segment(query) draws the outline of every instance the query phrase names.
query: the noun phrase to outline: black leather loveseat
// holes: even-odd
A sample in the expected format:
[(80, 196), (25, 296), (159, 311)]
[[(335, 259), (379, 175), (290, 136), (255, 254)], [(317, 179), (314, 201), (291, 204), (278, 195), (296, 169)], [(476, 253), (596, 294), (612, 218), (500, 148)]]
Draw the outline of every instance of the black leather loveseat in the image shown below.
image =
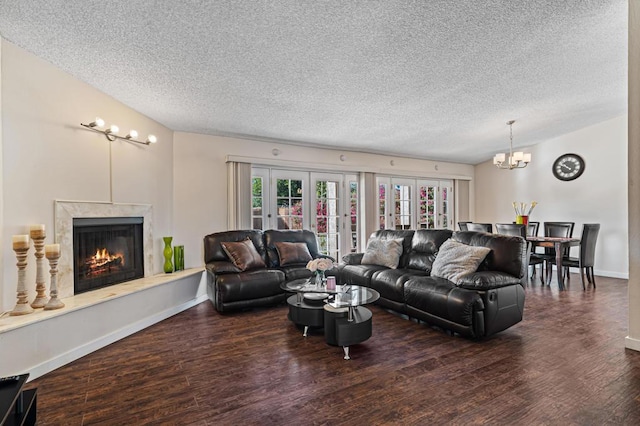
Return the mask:
[[(204, 259), (207, 272), (207, 293), (217, 312), (227, 312), (240, 309), (274, 305), (284, 301), (287, 295), (280, 287), (282, 283), (308, 277), (312, 274), (306, 267), (309, 260), (324, 257), (328, 257), (319, 253), (316, 236), (313, 232), (305, 230), (236, 230), (210, 234), (204, 237)], [(252, 247), (256, 252), (250, 252)]]
[[(465, 336), (480, 338), (489, 336), (522, 321), (525, 295), (522, 285), (526, 279), (526, 244), (523, 238), (469, 231), (455, 232), (448, 230), (427, 230), (405, 231), (380, 230), (370, 236), (368, 248), (374, 240), (402, 240), (402, 252), (396, 269), (374, 264), (362, 264), (364, 253), (355, 253), (344, 256), (339, 271), (341, 282), (366, 286), (377, 290), (381, 296), (377, 303), (385, 307)], [(485, 247), (491, 249), (475, 272), (460, 277), (455, 283), (448, 279), (431, 275), (435, 260), (443, 243), (450, 239), (468, 246)]]

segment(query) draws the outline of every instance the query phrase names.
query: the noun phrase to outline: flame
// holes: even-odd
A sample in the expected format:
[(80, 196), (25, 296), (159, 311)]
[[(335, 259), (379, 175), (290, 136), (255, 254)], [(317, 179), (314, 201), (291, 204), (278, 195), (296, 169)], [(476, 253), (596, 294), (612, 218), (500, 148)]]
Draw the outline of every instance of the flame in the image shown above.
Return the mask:
[(105, 248), (97, 248), (95, 255), (89, 258), (86, 263), (88, 264), (90, 269), (97, 269), (109, 263), (117, 261), (120, 266), (124, 266), (124, 255), (121, 253), (116, 253), (112, 254)]

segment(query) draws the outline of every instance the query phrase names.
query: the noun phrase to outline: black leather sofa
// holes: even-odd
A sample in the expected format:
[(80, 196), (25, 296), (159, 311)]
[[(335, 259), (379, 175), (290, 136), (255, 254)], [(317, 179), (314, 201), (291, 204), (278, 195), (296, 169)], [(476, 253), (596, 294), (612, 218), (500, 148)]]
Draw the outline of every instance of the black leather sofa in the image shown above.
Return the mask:
[[(344, 256), (339, 273), (341, 282), (366, 286), (377, 290), (381, 296), (377, 303), (382, 306), (465, 336), (479, 338), (490, 336), (511, 326), (522, 320), (525, 296), (523, 286), (527, 276), (526, 243), (524, 238), (469, 231), (454, 232), (449, 230), (427, 230), (405, 231), (380, 230), (371, 235), (370, 239), (402, 239), (403, 249), (397, 269), (362, 263), (363, 253), (355, 253)], [(476, 272), (464, 277), (457, 285), (447, 279), (431, 276), (432, 267), (441, 244), (449, 238), (467, 245), (491, 248), (491, 250)]]
[[(364, 253), (353, 253), (343, 257), (343, 262), (327, 274), (338, 275), (340, 282), (370, 287), (380, 292), (380, 298), (376, 303), (384, 307), (468, 337), (479, 338), (490, 336), (522, 321), (525, 296), (523, 286), (527, 276), (527, 253), (525, 239), (474, 231), (428, 230), (380, 230), (371, 235), (370, 239), (402, 239), (402, 252), (396, 269), (370, 264), (362, 264)], [(311, 258), (327, 257), (319, 253), (315, 234), (309, 231), (271, 230), (245, 230), (214, 233), (204, 237), (204, 250), (207, 275), (207, 293), (216, 310), (221, 312), (279, 304), (285, 300), (287, 295), (281, 288), (281, 283), (311, 276), (311, 272), (306, 269), (306, 261), (283, 264), (276, 246), (281, 242), (305, 243)], [(491, 248), (490, 252), (475, 272), (465, 277), (457, 284), (443, 278), (431, 276), (433, 263), (442, 244), (450, 238), (463, 244)], [(240, 271), (222, 247), (223, 242), (239, 242), (247, 239), (251, 240), (264, 264), (262, 267)]]
[[(316, 236), (313, 232), (305, 230), (235, 230), (210, 234), (204, 237), (204, 259), (207, 272), (207, 293), (217, 312), (227, 312), (235, 310), (273, 305), (283, 302), (286, 298), (286, 294), (280, 287), (282, 283), (308, 277), (312, 274), (306, 267), (308, 260), (289, 259), (283, 266), (277, 246), (280, 243), (305, 243), (311, 259), (327, 257), (319, 253)], [(264, 266), (242, 270), (235, 265), (223, 247), (223, 243), (232, 242), (241, 242), (249, 238), (264, 263)]]

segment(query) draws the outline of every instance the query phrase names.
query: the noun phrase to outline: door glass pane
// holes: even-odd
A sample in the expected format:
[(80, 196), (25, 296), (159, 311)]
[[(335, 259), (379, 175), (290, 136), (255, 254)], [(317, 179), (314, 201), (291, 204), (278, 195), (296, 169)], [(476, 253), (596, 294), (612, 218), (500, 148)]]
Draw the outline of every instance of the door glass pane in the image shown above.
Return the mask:
[(395, 229), (399, 230), (411, 228), (412, 213), (411, 212), (411, 185), (402, 185), (396, 184), (394, 187), (395, 221)]
[(442, 209), (442, 228), (448, 228), (449, 220), (449, 188), (443, 185), (441, 193), (442, 201), (441, 205)]
[(276, 184), (277, 221), (277, 229), (303, 229), (303, 209), (302, 186), (302, 180), (288, 179), (277, 179)]
[(378, 208), (379, 224), (379, 229), (386, 229), (386, 220), (385, 222), (387, 212), (386, 207), (386, 184), (379, 184), (378, 197), (378, 202), (379, 210)]
[(252, 223), (253, 229), (263, 229), (263, 216), (264, 194), (263, 177), (252, 177)]
[(436, 227), (435, 205), (436, 189), (437, 189), (435, 185), (425, 184), (420, 184), (419, 189), (419, 195), (418, 227), (421, 229), (432, 229)]
[(358, 242), (358, 218), (357, 214), (358, 208), (358, 182), (350, 182), (349, 187), (349, 212), (350, 219), (349, 223), (350, 225), (349, 252), (356, 252), (359, 245)]
[(315, 190), (316, 222), (316, 232), (320, 246), (319, 248), (321, 253), (331, 256), (335, 259), (339, 258), (340, 223), (339, 206), (339, 194), (340, 182), (327, 180), (317, 180)]

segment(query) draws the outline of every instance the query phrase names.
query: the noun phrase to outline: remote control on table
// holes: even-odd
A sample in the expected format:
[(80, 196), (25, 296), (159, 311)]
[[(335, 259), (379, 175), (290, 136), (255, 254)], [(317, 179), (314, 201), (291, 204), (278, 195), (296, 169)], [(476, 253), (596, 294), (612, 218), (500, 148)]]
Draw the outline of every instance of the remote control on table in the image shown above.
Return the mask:
[(15, 375), (17, 376), (12, 376), (4, 377), (0, 378), (0, 386), (18, 381), (20, 378), (20, 376)]

